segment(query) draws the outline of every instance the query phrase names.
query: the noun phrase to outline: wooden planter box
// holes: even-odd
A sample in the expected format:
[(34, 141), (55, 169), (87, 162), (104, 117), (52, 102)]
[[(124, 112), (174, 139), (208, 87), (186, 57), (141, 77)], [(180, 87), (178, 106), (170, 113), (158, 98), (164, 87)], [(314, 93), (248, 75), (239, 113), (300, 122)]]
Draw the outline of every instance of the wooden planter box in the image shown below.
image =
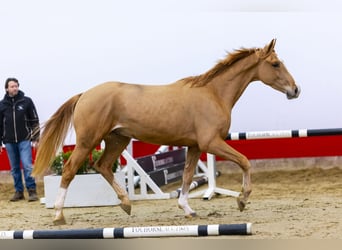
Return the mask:
[[(76, 175), (72, 182), (70, 183), (65, 200), (64, 207), (77, 207), (100, 206), (108, 206), (117, 205), (121, 203), (113, 189), (109, 184), (102, 176), (101, 174), (85, 174), (83, 175)], [(45, 197), (41, 199), (41, 203), (45, 203), (45, 208), (53, 208), (61, 180), (61, 176), (57, 175), (49, 175), (44, 177), (44, 187)], [(122, 172), (115, 173), (115, 177), (117, 181), (121, 186), (125, 188), (125, 174)]]

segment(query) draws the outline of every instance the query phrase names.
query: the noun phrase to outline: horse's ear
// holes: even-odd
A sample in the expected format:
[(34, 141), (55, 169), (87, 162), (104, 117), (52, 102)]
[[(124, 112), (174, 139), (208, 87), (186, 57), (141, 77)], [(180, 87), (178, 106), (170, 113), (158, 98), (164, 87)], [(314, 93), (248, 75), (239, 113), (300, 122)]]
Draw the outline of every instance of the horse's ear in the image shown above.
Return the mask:
[(276, 43), (276, 38), (272, 39), (268, 46), (270, 47), (271, 51), (273, 51)]
[(265, 54), (265, 58), (266, 57), (271, 54), (274, 50), (275, 45), (276, 43), (276, 39), (272, 39), (270, 43), (269, 44), (265, 46), (264, 50)]
[(260, 51), (259, 56), (261, 58), (265, 58), (269, 56), (274, 50), (274, 48), (276, 43), (276, 39), (272, 39), (270, 43), (268, 44)]

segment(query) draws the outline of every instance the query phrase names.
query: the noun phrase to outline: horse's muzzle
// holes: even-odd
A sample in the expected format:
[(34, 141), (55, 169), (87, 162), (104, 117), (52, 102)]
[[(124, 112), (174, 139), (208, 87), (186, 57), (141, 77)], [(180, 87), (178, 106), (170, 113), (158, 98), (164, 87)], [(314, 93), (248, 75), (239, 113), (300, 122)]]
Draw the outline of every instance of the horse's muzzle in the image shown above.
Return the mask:
[(290, 91), (288, 91), (287, 90), (286, 95), (288, 99), (293, 99), (298, 97), (301, 91), (300, 87), (298, 85), (294, 90)]

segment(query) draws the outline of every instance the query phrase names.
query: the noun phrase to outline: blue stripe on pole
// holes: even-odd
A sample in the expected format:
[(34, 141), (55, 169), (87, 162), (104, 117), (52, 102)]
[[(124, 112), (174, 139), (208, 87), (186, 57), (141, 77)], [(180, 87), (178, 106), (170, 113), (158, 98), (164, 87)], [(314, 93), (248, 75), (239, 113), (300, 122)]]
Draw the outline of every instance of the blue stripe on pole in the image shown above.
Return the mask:
[(194, 236), (192, 237), (201, 236), (236, 235), (247, 235), (252, 234), (251, 229), (251, 223), (247, 223), (245, 224), (227, 224), (205, 225), (194, 225), (172, 226), (162, 226), (140, 227), (93, 229), (75, 229), (53, 230), (32, 230), (10, 231), (0, 231), (0, 239), (91, 239), (114, 238), (136, 238), (159, 237), (177, 237)]
[(292, 136), (293, 138), (301, 136), (299, 134), (299, 131), (297, 130), (293, 130), (292, 132)]
[(323, 136), (338, 135), (342, 135), (342, 128), (333, 128), (331, 129), (315, 129), (307, 130), (308, 137), (309, 136), (320, 136), (325, 135)]
[(33, 234), (33, 238), (36, 239), (99, 239), (103, 238), (103, 229), (84, 229), (74, 230), (71, 229), (67, 230), (52, 230), (50, 231), (46, 230), (42, 230), (34, 231)]
[(19, 232), (14, 232), (13, 237), (15, 239), (23, 239), (23, 231), (17, 231)]
[(208, 236), (208, 234), (207, 225), (199, 225), (198, 228), (198, 236)]
[(247, 224), (221, 224), (223, 225), (219, 225), (219, 235), (241, 235), (241, 232), (244, 232), (245, 235), (249, 234), (248, 230), (247, 229)]
[(124, 229), (122, 228), (115, 228), (114, 231), (114, 238), (124, 238)]

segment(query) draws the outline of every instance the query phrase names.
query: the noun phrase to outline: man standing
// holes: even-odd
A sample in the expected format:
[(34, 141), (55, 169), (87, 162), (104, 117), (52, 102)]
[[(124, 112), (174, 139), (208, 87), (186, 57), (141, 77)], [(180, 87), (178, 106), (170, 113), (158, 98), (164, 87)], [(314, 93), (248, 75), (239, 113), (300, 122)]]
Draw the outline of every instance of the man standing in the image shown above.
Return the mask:
[[(36, 189), (36, 184), (35, 179), (31, 176), (32, 168), (32, 155), (31, 140), (34, 146), (35, 146), (39, 138), (39, 120), (34, 103), (29, 97), (25, 96), (23, 91), (19, 90), (19, 81), (15, 78), (8, 78), (5, 83), (5, 87), (6, 93), (3, 99), (0, 103), (0, 154), (2, 151), (2, 143), (4, 143), (6, 148), (7, 153), (11, 167), (11, 171), (14, 181), (15, 194), (9, 201), (16, 201), (25, 199), (24, 194), (21, 166), (23, 170), (25, 185), (28, 192), (28, 201), (34, 201), (38, 200)], [(37, 129), (38, 133), (32, 133)]]

